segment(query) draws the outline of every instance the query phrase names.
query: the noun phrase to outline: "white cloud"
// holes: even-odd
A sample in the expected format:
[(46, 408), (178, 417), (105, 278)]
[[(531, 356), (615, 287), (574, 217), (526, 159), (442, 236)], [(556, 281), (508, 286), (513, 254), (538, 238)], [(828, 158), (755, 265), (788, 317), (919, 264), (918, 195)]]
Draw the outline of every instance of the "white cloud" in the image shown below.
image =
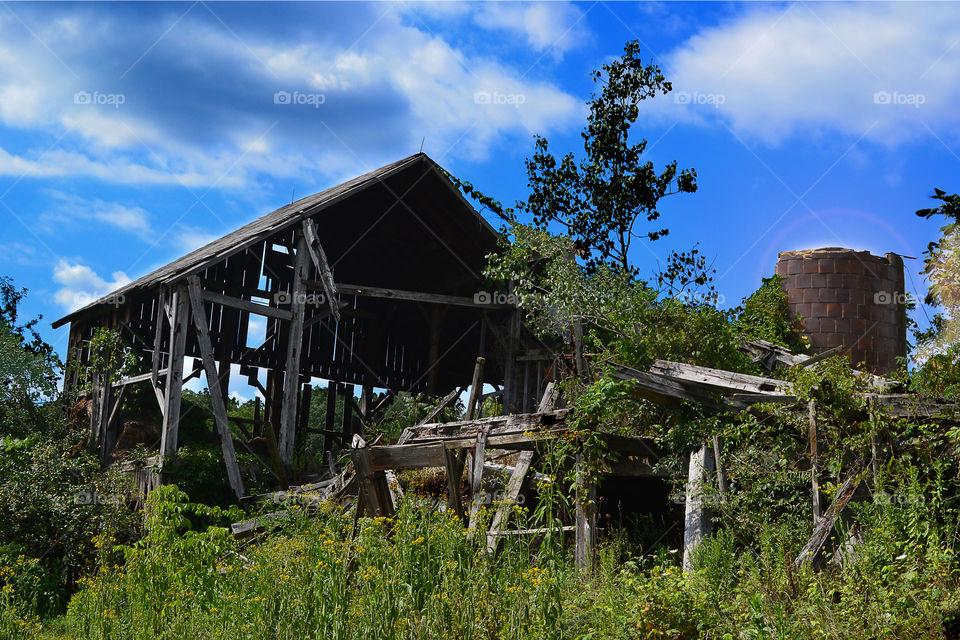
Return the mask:
[(105, 279), (88, 266), (80, 263), (72, 263), (61, 258), (54, 269), (53, 280), (63, 286), (54, 293), (54, 300), (68, 312), (74, 311), (93, 302), (123, 286), (130, 283), (130, 279), (123, 271), (116, 271), (110, 276), (112, 280)]
[(150, 239), (153, 235), (149, 214), (139, 206), (129, 206), (114, 202), (108, 202), (98, 199), (88, 199), (55, 190), (52, 194), (54, 201), (51, 210), (41, 215), (38, 220), (38, 226), (49, 232), (62, 233), (64, 225), (80, 222), (91, 221), (139, 236), (143, 239)]
[[(582, 114), (582, 102), (550, 83), (524, 78), (523, 71), (455, 45), (408, 22), (403, 9), (353, 5), (348, 13), (329, 5), (287, 6), (277, 11), (312, 13), (299, 19), (329, 17), (331, 26), (321, 35), (297, 31), (295, 37), (251, 23), (229, 30), (208, 11), (175, 12), (162, 6), (139, 11), (135, 22), (130, 14), (65, 7), (54, 17), (43, 8), (23, 7), (17, 12), (37, 37), (10, 16), (0, 16), (0, 125), (57, 136), (57, 144), (29, 146), (29, 137), (6, 138), (0, 153), (0, 174), (38, 178), (85, 177), (116, 184), (159, 185), (245, 189), (267, 177), (317, 182), (317, 176), (351, 175), (416, 151), (423, 136), (434, 155), (481, 158), (508, 138), (529, 139), (531, 132), (547, 133), (572, 123)], [(566, 51), (582, 33), (580, 26), (563, 35), (580, 13), (571, 5), (521, 6), (520, 27), (533, 47)], [(274, 104), (277, 91), (321, 92), (325, 101), (318, 107)], [(522, 96), (520, 104), (477, 104), (473, 97), (479, 90)], [(508, 23), (491, 9), (486, 19), (507, 29)], [(364, 24), (354, 36), (336, 22)], [(146, 42), (156, 43), (141, 59)], [(42, 43), (55, 43), (53, 55)]]
[(527, 4), (508, 2), (493, 2), (480, 4), (475, 17), (477, 24), (484, 28), (505, 30), (523, 35), (531, 47), (538, 51), (551, 51), (556, 59), (560, 59), (565, 52), (583, 43), (589, 36), (583, 13), (580, 9), (567, 2), (552, 2)]
[[(754, 137), (772, 145), (794, 135), (823, 135), (837, 132), (886, 144), (895, 144), (929, 134), (928, 126), (942, 136), (954, 136), (960, 124), (960, 83), (955, 82), (960, 73), (960, 12), (943, 10), (941, 6), (891, 3), (859, 4), (792, 4), (785, 9), (751, 8), (738, 17), (696, 35), (668, 56), (667, 71), (675, 92), (651, 112), (666, 111), (673, 117), (711, 122), (720, 117), (739, 134)], [(676, 105), (677, 98), (689, 100), (687, 105)]]

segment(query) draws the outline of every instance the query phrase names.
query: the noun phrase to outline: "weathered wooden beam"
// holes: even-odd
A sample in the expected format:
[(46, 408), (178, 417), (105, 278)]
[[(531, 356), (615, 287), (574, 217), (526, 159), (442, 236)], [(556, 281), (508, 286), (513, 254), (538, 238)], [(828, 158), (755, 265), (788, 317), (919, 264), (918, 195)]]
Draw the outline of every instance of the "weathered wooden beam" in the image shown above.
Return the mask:
[(861, 482), (867, 463), (861, 458), (851, 468), (851, 472), (837, 491), (834, 499), (824, 514), (816, 524), (809, 540), (798, 555), (794, 562), (794, 566), (798, 568), (809, 561), (816, 567), (822, 566), (825, 561), (824, 554), (830, 534), (838, 517), (854, 496)]
[(164, 407), (164, 403), (163, 394), (159, 385), (159, 377), (162, 364), (162, 355), (161, 350), (163, 331), (165, 325), (166, 315), (165, 310), (167, 290), (162, 287), (157, 299), (157, 306), (154, 320), (155, 326), (155, 331), (153, 349), (151, 356), (151, 386), (153, 391), (157, 398), (162, 414)]
[(558, 426), (562, 424), (569, 413), (569, 409), (558, 409), (549, 412), (525, 414), (513, 414), (445, 423), (427, 424), (411, 428), (412, 436), (407, 440), (420, 442), (445, 439), (464, 438), (475, 438), (481, 427), (489, 424), (491, 435), (528, 431), (534, 431)]
[(710, 533), (711, 524), (709, 514), (705, 502), (704, 490), (714, 470), (713, 448), (706, 445), (690, 453), (688, 473), (688, 479), (685, 492), (685, 521), (683, 558), (682, 562), (684, 573), (692, 570), (693, 558), (697, 547)]
[(448, 509), (452, 510), (461, 520), (465, 517), (460, 488), (461, 481), (464, 465), (465, 457), (463, 453), (450, 448), (444, 445), (444, 454), (447, 483), (447, 503)]
[(441, 467), (445, 465), (444, 448), (443, 443), (437, 443), (384, 446), (369, 446), (370, 469), (374, 471), (392, 469), (398, 470), (433, 467)]
[(960, 420), (960, 404), (936, 399), (923, 399), (915, 394), (864, 394), (864, 397), (876, 407), (888, 415), (894, 417), (923, 418), (936, 418), (954, 421)]
[[(436, 407), (432, 410), (414, 426), (420, 426), (431, 423), (451, 402), (461, 394), (460, 389), (454, 389), (443, 398)], [(414, 434), (412, 428), (405, 428), (396, 444), (405, 444)]]
[[(513, 309), (515, 305), (488, 303), (469, 297), (430, 293), (342, 283), (335, 283), (336, 291), (340, 294), (416, 302), (434, 304), (460, 306), (489, 310), (500, 309)], [(307, 287), (314, 290), (325, 290), (322, 281), (308, 280)]]
[(815, 526), (820, 520), (821, 514), (820, 492), (818, 478), (819, 463), (818, 456), (817, 427), (815, 400), (810, 399), (808, 404), (809, 420), (809, 434), (811, 473), (812, 505), (813, 522)]
[(188, 288), (191, 308), (204, 368), (215, 421), (220, 438), (223, 457), (230, 485), (238, 501), (244, 497), (244, 489), (227, 416), (226, 403), (222, 391), (214, 357), (199, 278), (193, 276), (188, 279)]
[(554, 381), (547, 382), (547, 384), (537, 410), (538, 413), (544, 413), (553, 410), (559, 398), (559, 392)]
[(575, 470), (575, 521), (576, 525), (575, 536), (575, 562), (580, 571), (590, 571), (594, 564), (596, 548), (597, 494), (596, 484), (591, 479), (588, 467), (589, 461), (586, 454), (581, 451), (576, 455)]
[(478, 357), (476, 361), (474, 372), (471, 384), (471, 389), (468, 401), (466, 415), (466, 420), (471, 420), (476, 417), (478, 400), (482, 394), (483, 378), (485, 363), (485, 357)]
[(656, 360), (650, 368), (650, 372), (675, 380), (690, 383), (714, 391), (726, 394), (743, 392), (757, 394), (763, 393), (782, 394), (792, 394), (792, 385), (788, 382), (775, 379), (737, 373), (711, 368), (664, 360)]
[(303, 330), (305, 299), (305, 290), (303, 282), (308, 274), (309, 262), (306, 239), (300, 234), (297, 241), (291, 304), (291, 319), (289, 328), (283, 387), (282, 405), (280, 413), (280, 421), (279, 447), (281, 457), (285, 464), (289, 464), (293, 459), (296, 431), (296, 417), (297, 395), (300, 384), (300, 362), (303, 344)]
[[(117, 388), (152, 380), (154, 377), (154, 372), (145, 373), (121, 379), (111, 383), (112, 387)], [(168, 373), (168, 369), (163, 369), (156, 373), (159, 376), (164, 376)]]
[(699, 403), (711, 408), (720, 408), (720, 406), (711, 395), (704, 391), (692, 388), (673, 379), (660, 375), (641, 371), (616, 363), (611, 362), (612, 370), (611, 375), (615, 378), (635, 382), (638, 394), (648, 399), (658, 402), (677, 400), (687, 400)]
[(374, 517), (391, 517), (395, 511), (389, 486), (383, 471), (374, 471), (371, 466), (370, 453), (364, 440), (359, 435), (355, 435), (352, 443), (351, 456), (356, 471), (359, 484), (359, 495), (364, 504), (366, 510)]
[(326, 390), (327, 394), (325, 412), (324, 452), (332, 452), (334, 440), (336, 440), (340, 446), (343, 446), (342, 435), (338, 437), (333, 435), (334, 429), (336, 402), (337, 404), (337, 382), (333, 381), (328, 381)]
[(483, 492), (482, 479), (484, 461), (489, 431), (489, 426), (482, 427), (477, 435), (476, 444), (472, 453), (471, 466), (469, 477), (471, 505), (468, 527), (468, 531), (474, 530), (477, 526), (481, 508), (485, 501), (481, 497)]
[(203, 300), (227, 307), (281, 320), (288, 321), (291, 319), (291, 312), (286, 310), (257, 303), (247, 300), (236, 298), (212, 291), (205, 290), (202, 294)]
[(168, 373), (164, 394), (164, 404), (160, 454), (164, 458), (175, 457), (178, 447), (178, 431), (182, 393), (183, 371), (189, 315), (189, 295), (185, 286), (180, 286), (172, 292), (170, 303), (171, 317), (170, 323)]
[(531, 451), (524, 451), (520, 453), (502, 496), (501, 500), (492, 519), (487, 538), (487, 549), (489, 553), (495, 553), (499, 542), (497, 536), (501, 535), (508, 523), (510, 514), (527, 482), (527, 478), (535, 453)]
[(725, 467), (723, 463), (722, 448), (723, 442), (721, 436), (713, 435), (712, 440), (717, 480), (717, 487), (720, 493), (724, 494), (728, 493), (728, 485)]
[(340, 315), (337, 286), (334, 281), (332, 271), (318, 237), (314, 221), (309, 218), (303, 220), (303, 235), (306, 241), (306, 246), (312, 261), (320, 277), (320, 281), (331, 313), (338, 323), (340, 319)]

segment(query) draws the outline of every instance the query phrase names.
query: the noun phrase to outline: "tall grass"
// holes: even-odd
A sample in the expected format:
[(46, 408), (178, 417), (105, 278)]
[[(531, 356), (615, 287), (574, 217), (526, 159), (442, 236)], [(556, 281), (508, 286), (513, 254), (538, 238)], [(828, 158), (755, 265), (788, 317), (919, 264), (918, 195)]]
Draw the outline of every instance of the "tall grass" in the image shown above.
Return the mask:
[(527, 542), (504, 539), (501, 553), (494, 558), (485, 553), (485, 536), (470, 537), (458, 518), (410, 501), (403, 504), (394, 518), (361, 519), (355, 537), (353, 520), (332, 510), (299, 520), (262, 544), (241, 550), (224, 529), (210, 528), (204, 532), (178, 532), (185, 522), (176, 522), (176, 503), (186, 497), (167, 487), (151, 495), (151, 509), (162, 509), (167, 515), (153, 518), (147, 538), (127, 551), (124, 567), (111, 567), (92, 580), (71, 602), (68, 615), (74, 637), (131, 639), (164, 638), (388, 639), (393, 638), (561, 638), (559, 622), (564, 589), (570, 575), (550, 551), (534, 557)]

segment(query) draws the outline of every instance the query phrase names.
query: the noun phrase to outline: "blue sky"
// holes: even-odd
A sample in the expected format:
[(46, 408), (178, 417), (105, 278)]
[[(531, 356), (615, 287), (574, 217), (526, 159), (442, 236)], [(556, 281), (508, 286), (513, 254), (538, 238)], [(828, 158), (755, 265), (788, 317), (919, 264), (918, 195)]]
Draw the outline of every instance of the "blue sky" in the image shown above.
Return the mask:
[[(699, 192), (670, 198), (661, 206), (670, 238), (635, 247), (635, 261), (647, 272), (671, 249), (699, 244), (718, 271), (717, 287), (727, 305), (736, 304), (773, 271), (778, 251), (821, 246), (843, 246), (919, 257), (939, 225), (913, 216), (936, 187), (960, 192), (960, 8), (950, 3), (484, 3), (182, 3), (160, 4), (3, 4), (0, 8), (0, 271), (31, 291), (24, 312), (51, 320), (289, 201), (418, 151), (420, 144), (440, 164), (505, 202), (524, 195), (523, 163), (536, 132), (547, 137), (557, 152), (578, 148), (592, 69), (620, 54), (625, 41), (639, 39), (645, 59), (659, 64), (674, 83), (674, 94), (645, 103), (636, 130), (650, 141), (648, 155), (658, 166), (673, 160), (698, 171)], [(43, 334), (62, 354), (67, 328), (53, 331), (45, 321)], [(920, 288), (919, 261), (907, 260), (908, 280)]]

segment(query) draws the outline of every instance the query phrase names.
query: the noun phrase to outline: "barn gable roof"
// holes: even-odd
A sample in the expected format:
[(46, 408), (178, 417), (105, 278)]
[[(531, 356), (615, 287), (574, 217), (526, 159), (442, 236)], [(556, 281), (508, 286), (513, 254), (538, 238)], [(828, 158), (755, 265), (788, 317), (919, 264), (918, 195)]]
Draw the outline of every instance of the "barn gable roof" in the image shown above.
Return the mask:
[(131, 296), (155, 287), (169, 285), (227, 258), (330, 207), (385, 183), (387, 179), (400, 173), (418, 171), (410, 189), (414, 189), (427, 174), (434, 173), (442, 176), (442, 181), (456, 197), (463, 210), (474, 218), (481, 233), (487, 236), (483, 244), (488, 244), (497, 232), (473, 208), (462, 196), (439, 165), (425, 154), (419, 153), (389, 164), (313, 195), (308, 196), (274, 211), (166, 265), (55, 321), (52, 326), (56, 328), (74, 320), (92, 315), (111, 300), (121, 296)]

